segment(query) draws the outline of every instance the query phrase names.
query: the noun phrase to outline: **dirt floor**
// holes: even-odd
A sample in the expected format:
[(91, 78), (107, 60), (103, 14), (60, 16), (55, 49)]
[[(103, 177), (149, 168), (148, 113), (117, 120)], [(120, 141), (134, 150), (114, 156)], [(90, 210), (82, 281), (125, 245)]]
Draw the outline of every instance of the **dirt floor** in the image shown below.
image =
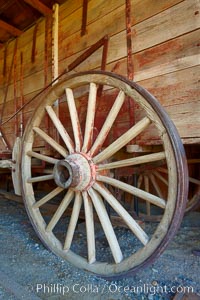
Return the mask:
[(118, 299), (152, 299), (156, 300), (165, 299), (172, 299), (176, 293), (193, 292), (200, 295), (200, 258), (192, 254), (193, 249), (200, 248), (200, 212), (193, 212), (184, 217), (181, 228), (173, 241), (171, 241), (170, 245), (161, 256), (154, 264), (139, 272), (131, 278), (110, 282), (94, 276), (88, 273), (78, 269), (54, 255), (43, 246), (34, 231), (29, 221), (26, 213), (22, 205), (0, 198), (0, 241), (1, 245), (0, 256), (0, 299), (24, 299), (28, 300), (41, 299), (49, 299), (51, 300), (64, 299), (105, 299), (111, 300)]

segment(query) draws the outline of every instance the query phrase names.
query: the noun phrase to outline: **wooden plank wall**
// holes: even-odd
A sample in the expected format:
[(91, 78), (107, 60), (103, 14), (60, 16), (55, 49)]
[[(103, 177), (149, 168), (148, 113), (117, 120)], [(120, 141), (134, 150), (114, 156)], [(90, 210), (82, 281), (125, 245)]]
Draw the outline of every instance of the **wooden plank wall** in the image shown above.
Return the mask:
[[(200, 76), (200, 0), (131, 0), (132, 50), (132, 55), (134, 66), (134, 80), (146, 88), (156, 96), (169, 113), (175, 123), (182, 138), (185, 143), (196, 143), (200, 141), (200, 103), (199, 99), (200, 93), (199, 84)], [(61, 5), (59, 11), (59, 75), (72, 62), (93, 44), (106, 35), (110, 35), (106, 70), (111, 71), (127, 76), (127, 55), (125, 21), (125, 0), (89, 0), (88, 5), (88, 10), (86, 34), (81, 37), (82, 13), (82, 0), (68, 0), (65, 4)], [(0, 49), (0, 108), (2, 108), (7, 89), (6, 104), (3, 118), (4, 122), (20, 107), (22, 100), (26, 102), (47, 85), (52, 80), (51, 67), (51, 18), (42, 19), (38, 23), (36, 42), (35, 62), (31, 61), (34, 26), (21, 35), (18, 39), (15, 70), (12, 70), (10, 79), (9, 74), (12, 65), (15, 41), (11, 41), (6, 48), (7, 55), (5, 60), (5, 47)], [(100, 48), (72, 72), (94, 69), (99, 69), (101, 65), (102, 48)], [(16, 136), (14, 118), (2, 127), (12, 146)], [(36, 104), (36, 100), (25, 108), (23, 116), (26, 123)], [(16, 79), (12, 80), (15, 73)], [(151, 135), (145, 138), (151, 139)], [(4, 149), (1, 143), (0, 149)]]

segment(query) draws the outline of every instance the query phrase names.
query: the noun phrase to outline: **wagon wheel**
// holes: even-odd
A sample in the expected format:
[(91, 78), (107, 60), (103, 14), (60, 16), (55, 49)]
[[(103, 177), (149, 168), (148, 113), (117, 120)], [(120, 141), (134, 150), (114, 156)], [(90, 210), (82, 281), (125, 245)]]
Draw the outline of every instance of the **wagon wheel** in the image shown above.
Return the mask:
[[(196, 177), (192, 172), (190, 167), (199, 163), (199, 160), (195, 159), (190, 159), (186, 162), (188, 163), (189, 175), (189, 187), (188, 198), (185, 211), (187, 213), (197, 208), (199, 204), (200, 200), (200, 180), (196, 178)], [(164, 172), (166, 175), (167, 171), (165, 168), (164, 168), (159, 168), (157, 174), (161, 176), (163, 176)]]
[[(157, 196), (167, 201), (168, 193), (168, 170), (165, 168), (157, 167), (159, 168), (154, 168), (150, 170), (148, 170), (138, 174), (137, 179), (137, 185), (136, 183), (137, 188), (143, 189), (143, 190), (147, 192), (151, 192), (154, 196)], [(137, 200), (138, 211), (137, 213), (139, 218), (145, 221), (149, 221), (156, 222), (161, 220), (164, 212), (164, 208), (158, 207), (153, 204), (138, 197)]]
[[(77, 74), (53, 86), (49, 92), (41, 99), (40, 104), (26, 128), (23, 139), (22, 164), (22, 181), (25, 206), (35, 230), (44, 244), (56, 254), (78, 267), (108, 278), (117, 278), (133, 272), (153, 261), (165, 248), (178, 229), (185, 207), (185, 203), (187, 192), (187, 171), (183, 147), (174, 126), (155, 98), (138, 85), (119, 76), (100, 71)], [(115, 170), (131, 170), (135, 166), (147, 163), (151, 161), (159, 161), (165, 159), (169, 175), (168, 201), (114, 178)], [(157, 228), (141, 227), (127, 211), (122, 202), (109, 189), (112, 185), (132, 195), (137, 196), (164, 209), (164, 214)], [(119, 152), (123, 150), (128, 143), (153, 126), (156, 129), (164, 149), (159, 153), (147, 155), (137, 158), (120, 159)], [(119, 125), (117, 120), (122, 118), (122, 114), (126, 107), (126, 96), (137, 104), (140, 109), (140, 119), (132, 126), (116, 137), (115, 126)], [(52, 166), (51, 174), (34, 175), (32, 165), (35, 158)], [(35, 151), (37, 138), (50, 145), (55, 157)], [(43, 128), (44, 120), (47, 113), (50, 118), (52, 127), (59, 133), (60, 138), (56, 141)], [(49, 182), (51, 190), (38, 198), (34, 185), (35, 182)], [(44, 217), (42, 208), (52, 202), (57, 203), (58, 208), (50, 219)], [(108, 103), (112, 103), (101, 125), (99, 124), (103, 95)], [(86, 230), (80, 237), (78, 233), (78, 220), (84, 209)], [(113, 225), (109, 210), (115, 215), (120, 217), (127, 228), (118, 228)], [(60, 98), (60, 106), (65, 113), (65, 117), (58, 118), (53, 109), (54, 102)], [(97, 96), (97, 88), (100, 85), (105, 87), (100, 100)], [(96, 232), (96, 223), (101, 224), (101, 234)], [(81, 110), (86, 106), (87, 113), (84, 120)], [(109, 99), (118, 92), (113, 102)], [(67, 112), (70, 120), (66, 126)], [(70, 218), (65, 214), (70, 211)], [(99, 131), (94, 128), (100, 126)], [(63, 196), (57, 199), (59, 195)]]
[[(138, 176), (137, 187), (143, 189), (148, 192), (150, 189), (153, 194), (162, 198), (166, 200), (167, 196), (166, 194), (168, 186), (168, 171), (165, 165), (161, 167), (155, 168), (149, 171), (144, 172)], [(185, 210), (185, 214), (189, 212), (196, 209), (200, 204), (200, 182), (198, 174), (192, 172), (193, 170), (192, 165), (195, 166), (195, 170), (199, 164), (200, 160), (196, 159), (190, 159), (187, 161), (189, 172), (189, 187), (188, 198)], [(139, 211), (139, 216), (142, 220), (149, 221), (158, 221), (162, 218), (163, 210), (148, 202), (144, 202), (142, 199), (138, 199), (139, 203), (138, 206), (143, 206)]]

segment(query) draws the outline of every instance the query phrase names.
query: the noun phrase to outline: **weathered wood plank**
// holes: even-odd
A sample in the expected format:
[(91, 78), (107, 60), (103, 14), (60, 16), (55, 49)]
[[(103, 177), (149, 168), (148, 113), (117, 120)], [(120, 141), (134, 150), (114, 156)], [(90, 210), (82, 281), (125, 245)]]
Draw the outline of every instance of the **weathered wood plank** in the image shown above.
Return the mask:
[[(98, 1), (94, 0), (90, 0), (88, 4), (88, 10), (87, 23), (88, 25), (97, 21), (101, 22), (102, 17), (106, 16), (108, 14), (112, 13), (114, 17), (116, 17), (115, 12), (121, 7), (120, 11), (117, 12), (117, 17), (118, 21), (117, 28), (118, 28), (116, 32), (112, 32), (112, 34), (119, 32), (125, 28), (124, 17), (125, 19), (125, 9), (124, 0), (109, 0), (111, 1), (101, 0)], [(143, 0), (142, 2), (139, 0), (131, 0), (132, 10), (132, 17), (131, 24), (133, 25), (142, 21), (170, 7), (184, 0), (171, 0), (167, 1), (163, 0), (159, 1), (153, 0)], [(76, 7), (76, 8), (70, 16), (68, 9), (63, 9), (62, 6), (60, 7), (61, 11), (60, 15), (61, 25), (61, 40), (66, 38), (76, 32), (81, 31), (82, 6), (79, 2)], [(73, 10), (70, 6), (70, 11)], [(148, 10), (145, 8), (148, 7)], [(122, 13), (120, 14), (121, 9)], [(102, 28), (102, 22), (101, 25)]]
[[(17, 73), (19, 78), (20, 70), (20, 57), (23, 52), (23, 62), (26, 67), (24, 71), (24, 76), (30, 75), (38, 70), (44, 69), (45, 43), (45, 22), (42, 18), (38, 23), (37, 29), (36, 42), (36, 53), (34, 62), (31, 61), (32, 49), (32, 43), (34, 28), (34, 26), (29, 29), (22, 34), (18, 39), (17, 58)], [(6, 61), (7, 69), (6, 71), (7, 73), (12, 60), (13, 51), (14, 47), (14, 42), (12, 41), (8, 44), (7, 49)], [(3, 82), (6, 78), (3, 77), (3, 65), (4, 57), (5, 56), (1, 55), (0, 62), (0, 89)], [(51, 61), (51, 47), (49, 47), (48, 50), (49, 61)], [(52, 31), (48, 30), (48, 39), (51, 40), (51, 32)], [(0, 53), (5, 50), (3, 48)], [(49, 22), (49, 26), (52, 24)]]
[[(161, 76), (140, 82), (143, 86), (153, 93), (165, 108), (177, 128), (180, 135), (184, 143), (193, 143), (200, 138), (200, 105), (199, 101), (200, 95), (199, 82), (200, 66), (196, 66), (195, 68), (186, 69), (175, 73), (173, 73), (173, 77), (169, 74)], [(151, 127), (150, 129), (142, 134), (138, 140), (138, 143), (144, 145), (151, 144), (155, 144), (158, 139), (156, 131)], [(140, 119), (142, 117), (139, 109), (136, 114), (136, 119)]]
[[(179, 109), (177, 113), (178, 114), (173, 114), (169, 108), (166, 109), (171, 119), (174, 123), (176, 127), (181, 138), (185, 144), (190, 143), (191, 143), (191, 139), (193, 139), (193, 143), (195, 143), (195, 139), (200, 139), (200, 137), (199, 133), (200, 129), (199, 122), (200, 122), (199, 113), (194, 113), (194, 110), (196, 106), (196, 103), (190, 103), (191, 108), (192, 107), (190, 111), (188, 111), (186, 115), (181, 111), (179, 106)], [(146, 132), (145, 132), (137, 139), (137, 143), (142, 146), (147, 145), (153, 145), (160, 144), (160, 141), (157, 130), (156, 131), (153, 127), (148, 129), (150, 130)], [(176, 106), (173, 106), (173, 112), (176, 108)], [(183, 106), (183, 104), (180, 105)], [(196, 123), (194, 121), (195, 119)], [(198, 142), (197, 140), (196, 143)]]
[[(29, 76), (24, 78), (23, 83), (24, 88), (23, 91), (24, 95), (26, 95), (34, 92), (38, 92), (45, 87), (44, 80), (44, 73), (42, 69), (41, 71), (34, 73)], [(10, 84), (8, 89), (7, 100), (8, 101), (14, 98), (13, 84)], [(0, 103), (2, 103), (4, 92), (4, 88), (0, 89)], [(17, 97), (20, 97), (20, 90), (19, 86), (20, 82), (18, 80), (17, 85), (18, 83), (17, 93)], [(48, 72), (52, 73), (51, 72), (51, 68), (48, 68)]]
[[(150, 78), (159, 76), (165, 74), (175, 72), (187, 68), (199, 65), (200, 61), (199, 46), (200, 46), (199, 41), (200, 30), (197, 30), (163, 43), (135, 54), (133, 54), (134, 70), (135, 70), (134, 79), (136, 82)], [(109, 70), (126, 76), (127, 71), (126, 62), (126, 58), (113, 63), (107, 65), (107, 69)]]
[[(44, 38), (44, 22), (39, 22), (38, 24), (38, 28), (36, 38), (36, 48), (35, 63), (31, 62), (32, 47), (33, 29), (34, 28), (31, 28), (26, 32), (19, 37), (18, 40), (18, 61), (20, 58), (20, 52), (23, 52), (24, 60), (25, 65), (27, 65), (27, 69), (25, 73), (26, 76), (28, 70), (29, 74), (30, 72), (34, 72), (35, 67), (38, 66), (38, 62), (41, 69), (42, 66), (43, 68), (43, 63), (40, 62), (44, 61)], [(10, 42), (7, 48), (7, 66), (8, 68), (12, 60), (13, 50), (13, 44), (14, 43)], [(0, 76), (2, 76), (2, 70), (1, 72), (2, 65), (0, 68)], [(18, 64), (18, 70), (20, 66)]]
[[(146, 50), (140, 54), (134, 56), (134, 61), (136, 61), (136, 73), (137, 71), (137, 60), (140, 67), (146, 67), (144, 58), (142, 63), (142, 58), (147, 56), (151, 60), (152, 58), (152, 66), (150, 62), (149, 63), (148, 67), (152, 67), (155, 59), (156, 68), (152, 72), (156, 72), (156, 77), (164, 68), (167, 72), (177, 70), (175, 68), (188, 67), (192, 64), (198, 64), (198, 56), (191, 57), (191, 55), (195, 55), (198, 54), (198, 37), (197, 37), (199, 33), (195, 33), (196, 37), (191, 36), (188, 41), (183, 37), (179, 41), (178, 39), (170, 40), (164, 44), (159, 45), (153, 49), (153, 47)], [(125, 56), (126, 49), (125, 42), (123, 46), (119, 47), (119, 45), (122, 45), (122, 40), (126, 41), (125, 40), (125, 36), (123, 39), (120, 32), (120, 35), (117, 35), (110, 39), (109, 50), (108, 63), (112, 62), (115, 58), (118, 62), (113, 63), (112, 67), (108, 67), (107, 69), (112, 69), (117, 72), (120, 65), (120, 61), (121, 57)], [(76, 69), (77, 71), (86, 69), (95, 68), (100, 66), (102, 49), (99, 49), (96, 53), (91, 56), (87, 61), (83, 63)], [(164, 20), (166, 25), (166, 29), (160, 34), (160, 27), (157, 21), (157, 30), (154, 23), (151, 24), (154, 28), (154, 34), (156, 40), (157, 38), (157, 44), (160, 37), (162, 37), (164, 42), (165, 42), (165, 30), (170, 31), (167, 29), (171, 27), (171, 20), (170, 18), (171, 12), (169, 12), (169, 16), (165, 15), (166, 20)], [(159, 69), (159, 64), (163, 64), (163, 60), (162, 57), (166, 57), (167, 55), (170, 57), (167, 62), (171, 63), (171, 54), (173, 57), (173, 54), (178, 55), (178, 59), (174, 57), (174, 61), (172, 65), (167, 64), (163, 66)], [(151, 71), (147, 72), (144, 69), (144, 72), (136, 75), (140, 76), (135, 80), (142, 80), (146, 77), (151, 77)], [(136, 52), (141, 50), (137, 45), (137, 36), (133, 38), (133, 42)], [(61, 68), (64, 68), (61, 66), (70, 63), (71, 57), (67, 59), (60, 63)], [(190, 30), (190, 22), (193, 24), (193, 21), (192, 16), (189, 22), (186, 26), (185, 30)], [(195, 7), (190, 6), (190, 16), (195, 13)], [(139, 25), (142, 32), (142, 25), (144, 33), (146, 25), (142, 24), (147, 22), (143, 22)], [(120, 74), (124, 74), (123, 65), (119, 72)], [(177, 10), (175, 10), (173, 19), (176, 19), (176, 14)], [(146, 39), (145, 37), (145, 42), (149, 40), (148, 35)], [(185, 49), (186, 43), (188, 47), (189, 46), (188, 50)], [(162, 24), (162, 18), (159, 17), (159, 20)], [(184, 18), (187, 18), (183, 16), (183, 24), (185, 24)], [(199, 25), (198, 24), (194, 24), (194, 28)], [(184, 58), (181, 57), (182, 52), (184, 57)], [(183, 5), (181, 2), (178, 6)], [(189, 49), (193, 46), (193, 50)], [(183, 53), (184, 51), (188, 51), (187, 53)], [(172, 27), (177, 27), (174, 24)], [(126, 59), (125, 57), (124, 62), (125, 64)], [(157, 16), (153, 17), (157, 19)], [(173, 39), (173, 36), (169, 37)], [(121, 50), (121, 56), (119, 53)], [(192, 42), (192, 37), (194, 39)], [(118, 52), (118, 47), (120, 49)], [(124, 64), (124, 69), (126, 67)], [(152, 37), (149, 38), (152, 40)], [(188, 11), (187, 9), (184, 11)], [(179, 59), (180, 57), (183, 59)], [(155, 58), (158, 57), (159, 59)]]
[[(37, 42), (38, 47), (37, 52), (37, 57), (42, 61), (38, 61), (38, 63), (33, 65), (28, 64), (24, 75), (26, 76), (27, 72), (31, 65), (32, 70), (29, 70), (29, 74), (34, 71), (34, 69), (38, 66), (42, 67), (42, 63), (43, 57), (42, 53), (44, 52), (44, 26), (43, 22), (40, 22), (38, 27)], [(107, 16), (109, 23), (112, 16), (117, 22), (113, 22), (110, 24), (106, 24), (105, 28), (113, 34), (115, 33), (115, 31), (113, 27), (113, 24), (117, 23), (117, 25), (118, 31), (124, 29), (124, 6), (120, 6), (118, 9), (111, 13), (111, 15)], [(21, 45), (20, 47), (20, 42), (22, 39), (19, 40), (18, 50), (19, 49), (23, 47), (24, 53), (24, 60), (25, 64), (30, 62), (29, 57), (31, 55), (30, 50), (30, 44), (33, 32), (30, 30), (29, 36), (26, 31), (25, 35), (24, 33), (24, 37), (26, 41), (26, 45)], [(159, 12), (159, 10), (163, 9), (164, 5), (161, 0), (161, 6), (159, 5), (156, 6), (156, 11), (154, 11), (154, 13)], [(8, 49), (8, 66), (11, 59), (12, 50)], [(153, 8), (152, 4), (150, 5), (151, 9), (147, 11), (149, 12), (147, 17), (151, 16), (152, 13), (153, 15)], [(110, 53), (110, 57), (119, 57), (119, 55), (115, 56), (111, 49)], [(100, 21), (96, 22), (96, 26), (99, 27), (99, 22)], [(90, 37), (87, 36), (87, 40), (91, 41)], [(144, 10), (144, 7), (142, 5), (141, 10), (145, 11)], [(118, 44), (119, 39), (122, 40), (120, 36), (118, 40), (117, 38), (117, 42)], [(117, 48), (120, 48), (121, 41), (120, 42)], [(141, 21), (141, 18), (138, 18), (138, 21)], [(116, 43), (116, 42), (113, 43), (113, 44), (116, 49), (115, 45)], [(123, 48), (126, 48), (125, 42)], [(138, 13), (138, 9), (137, 8), (137, 12), (139, 15), (140, 11)], [(122, 24), (123, 25), (119, 26), (119, 23)], [(67, 51), (68, 53), (67, 55), (69, 56), (69, 51)], [(119, 22), (119, 17), (121, 21)], [(84, 49), (85, 45), (85, 43), (83, 47)], [(108, 25), (112, 25), (108, 27)], [(95, 34), (96, 36), (96, 32), (95, 30)], [(12, 47), (8, 47), (10, 48), (12, 49)], [(9, 53), (10, 51), (10, 55), (9, 57)], [(145, 0), (148, 1), (150, 0)], [(166, 2), (165, 5), (166, 7)], [(62, 59), (62, 54), (61, 57)]]
[(176, 106), (171, 106), (166, 108), (167, 111), (174, 122), (178, 130), (181, 137), (185, 139), (187, 138), (191, 138), (200, 137), (200, 103), (196, 101), (194, 102), (187, 103)]
[[(111, 1), (100, 0), (98, 1), (92, 0), (88, 2), (87, 24), (90, 24), (100, 19), (111, 11), (115, 10), (119, 7), (124, 5), (124, 1), (122, 0), (109, 0)], [(81, 21), (82, 19), (82, 4), (79, 9), (75, 10), (73, 14), (69, 15), (70, 14), (64, 15), (64, 12), (62, 12), (61, 21), (61, 39), (64, 39), (76, 32), (80, 32), (82, 23)], [(121, 26), (119, 24), (119, 31)], [(124, 23), (123, 25), (122, 24), (124, 30)]]
[[(186, 69), (178, 71), (173, 73), (173, 77), (171, 73), (149, 79), (148, 80), (140, 81), (139, 84), (143, 86), (153, 94), (159, 100), (161, 104), (165, 107), (176, 105), (183, 103), (188, 103), (200, 100), (199, 78), (200, 70), (200, 66), (195, 67)], [(181, 111), (181, 107), (176, 109)]]
[[(200, 29), (161, 44), (133, 55), (135, 74), (134, 79), (136, 82), (161, 75), (174, 72), (183, 69), (198, 65), (200, 64), (199, 45), (199, 39)], [(27, 94), (31, 92), (35, 89), (39, 89), (44, 88), (43, 71), (29, 76), (24, 79), (24, 94)], [(76, 71), (81, 71), (98, 67), (101, 62), (101, 55), (102, 49), (100, 49), (92, 55), (84, 62), (76, 68)], [(111, 70), (122, 75), (126, 76), (126, 58), (107, 65), (107, 70)], [(64, 60), (60, 65), (60, 69), (62, 70), (72, 61)], [(13, 89), (10, 85), (7, 98), (9, 100), (13, 98)], [(0, 92), (1, 97), (3, 98), (3, 89)], [(72, 58), (75, 59), (77, 55)]]
[[(198, 102), (192, 102), (194, 103), (185, 104), (181, 104), (178, 106), (174, 105), (176, 106), (167, 107), (166, 109), (170, 117), (173, 121), (184, 143), (194, 143), (200, 140), (200, 106)], [(155, 145), (160, 143), (158, 133), (157, 135), (157, 130), (156, 130), (152, 127), (147, 131), (142, 133), (140, 137), (136, 140), (139, 145)]]
[[(186, 0), (140, 23), (135, 25), (132, 27), (133, 43), (133, 52), (138, 52), (179, 36), (195, 29), (199, 28), (199, 22), (198, 15), (195, 15), (195, 11), (199, 11), (200, 7), (198, 0), (194, 0), (190, 1)], [(71, 56), (73, 54), (80, 51), (84, 48), (86, 48), (106, 34), (113, 34), (118, 28), (119, 19), (123, 11), (121, 7), (117, 10), (115, 10), (113, 14), (107, 15), (101, 19), (101, 27), (98, 22), (88, 25), (88, 35), (81, 38), (79, 33), (74, 34), (60, 42), (61, 47), (68, 50), (67, 55)], [(110, 40), (108, 61), (117, 60), (126, 56), (126, 39), (125, 30), (113, 36)], [(64, 58), (61, 54), (60, 59)], [(172, 22), (172, 20), (176, 20), (176, 22)], [(112, 21), (114, 17), (115, 22)]]
[(168, 40), (186, 33), (199, 28), (200, 24), (199, 16), (195, 12), (200, 9), (200, 4), (198, 0), (186, 0), (180, 3), (165, 11), (151, 18), (140, 24), (137, 24), (133, 29), (135, 33), (133, 31), (133, 39), (134, 35), (139, 36), (133, 46), (133, 51), (136, 52), (142, 49), (148, 48), (155, 44), (158, 44), (162, 42)]
[[(194, 123), (196, 129), (194, 130), (200, 132), (200, 123), (198, 119), (198, 112), (195, 116), (192, 112), (198, 110), (199, 108), (198, 100), (200, 96), (199, 83), (199, 79), (200, 67), (196, 66), (195, 68), (191, 68), (178, 71), (173, 73), (173, 77), (171, 73), (156, 77), (146, 80), (138, 82), (143, 86), (149, 90), (152, 94), (156, 96), (163, 106), (167, 107), (168, 110), (172, 119), (176, 124), (181, 135), (181, 137), (185, 138), (191, 136), (198, 135), (191, 133), (192, 129), (191, 124)], [(6, 124), (6, 134), (12, 134), (14, 127), (14, 120)], [(25, 114), (25, 120), (27, 119), (26, 115), (30, 116), (36, 104), (37, 103), (33, 102), (25, 110), (28, 114)], [(184, 126), (180, 127), (183, 119), (182, 114), (184, 114), (184, 120), (187, 119), (187, 123), (190, 124), (190, 127)], [(6, 112), (11, 114), (14, 110), (14, 102), (13, 104), (5, 107), (9, 108)], [(171, 114), (176, 106), (176, 114)], [(190, 107), (190, 102), (192, 104)], [(196, 104), (194, 107), (194, 102)], [(190, 108), (190, 110), (186, 109)]]
[[(193, 115), (194, 128), (192, 122), (192, 109), (199, 112), (197, 99), (199, 99), (198, 78), (200, 61), (199, 50), (199, 42), (200, 26), (199, 15), (194, 13), (200, 9), (199, 0), (158, 0), (132, 0), (132, 11), (133, 55), (135, 71), (135, 80), (151, 91), (168, 110), (184, 139), (197, 137), (195, 132), (199, 130), (198, 125), (199, 121), (197, 113)], [(89, 0), (89, 8), (87, 32), (86, 36), (80, 38), (80, 33), (82, 13), (82, 0), (74, 1), (70, 0), (70, 7), (68, 11), (66, 6), (61, 7), (60, 40), (60, 62), (59, 66), (60, 72), (87, 48), (104, 35), (109, 33), (111, 37), (109, 44), (109, 49), (107, 69), (126, 75), (126, 47), (125, 24), (125, 11), (124, 1), (120, 0), (108, 2), (104, 0), (97, 1)], [(23, 61), (25, 65), (23, 89), (26, 102), (33, 93), (41, 90), (44, 86), (44, 19), (38, 25), (37, 52), (35, 63), (31, 65), (31, 47), (33, 32), (33, 27), (19, 37), (17, 59), (23, 50)], [(100, 68), (102, 49), (100, 49), (75, 69), (78, 71)], [(10, 84), (8, 92), (7, 103), (5, 111), (5, 119), (15, 112), (13, 101), (14, 97), (13, 90), (13, 84)], [(4, 49), (0, 49), (0, 102), (2, 103), (5, 90), (5, 78), (3, 78), (3, 53)], [(11, 141), (14, 137), (14, 120), (6, 124), (6, 133)], [(10, 66), (14, 47), (14, 43), (10, 42), (8, 49), (7, 69)], [(25, 109), (25, 121), (30, 116), (36, 105), (35, 101)], [(180, 117), (185, 114), (188, 126), (182, 126)], [(16, 97), (20, 97), (19, 79), (18, 77)], [(49, 79), (51, 76), (51, 66), (49, 66)], [(19, 65), (16, 71), (19, 77)], [(172, 111), (176, 105), (176, 114)]]
[[(199, 65), (200, 61), (199, 48), (199, 41), (200, 29), (199, 29), (171, 40), (134, 54), (132, 58), (134, 63), (134, 68), (135, 72), (134, 77), (134, 81), (139, 81), (158, 76), (194, 66)], [(101, 61), (101, 57), (102, 49), (100, 49), (92, 55), (84, 62), (76, 68), (76, 71), (83, 71), (87, 69), (91, 69), (100, 68)], [(127, 75), (127, 58), (123, 58), (115, 62), (108, 62), (106, 69), (125, 76)], [(69, 59), (63, 60), (60, 64), (61, 71), (70, 63), (71, 59), (76, 57), (76, 54)]]
[(83, 3), (83, 1), (81, 0), (75, 0), (77, 1), (71, 0), (69, 0), (67, 1), (60, 6), (60, 10), (59, 17), (61, 21), (65, 18), (69, 16), (75, 12), (77, 10), (82, 7)]
[[(98, 1), (91, 0), (89, 3), (88, 19), (88, 23), (96, 27), (102, 27), (101, 18), (109, 13), (107, 18), (109, 19), (113, 17), (116, 22), (109, 23), (109, 28), (106, 26), (107, 24), (104, 25), (105, 30), (112, 35), (117, 33), (125, 29), (125, 25), (124, 20), (125, 17), (124, 12), (125, 10), (124, 1), (120, 0), (116, 1), (113, 0), (108, 2), (104, 0)], [(24, 33), (19, 39), (18, 47), (18, 51), (24, 51), (24, 62), (27, 67), (24, 74), (25, 75), (32, 73), (37, 70), (41, 70), (43, 66), (44, 56), (44, 22), (45, 21), (41, 20), (38, 25), (37, 36), (37, 51), (36, 56), (37, 62), (33, 64), (30, 64), (31, 48), (30, 46), (32, 42), (33, 28), (31, 28)], [(167, 2), (163, 0), (158, 2), (155, 0), (144, 0), (141, 6), (140, 1), (133, 0), (132, 3), (133, 9), (132, 24), (135, 24), (158, 13), (171, 6), (183, 0), (168, 0)], [(81, 7), (78, 9), (79, 13), (77, 16), (77, 10), (75, 10), (70, 16), (68, 11), (65, 10), (63, 6), (60, 6), (61, 16), (64, 14), (63, 9), (66, 15), (64, 19), (60, 21), (60, 32), (59, 30), (60, 41), (64, 39), (69, 38), (70, 33), (67, 29), (75, 31), (80, 30), (80, 28), (75, 29), (77, 26), (81, 27), (82, 8)], [(8, 65), (11, 60), (13, 49), (12, 41), (8, 48)], [(69, 48), (68, 51), (63, 51), (63, 54), (69, 56)], [(81, 48), (85, 50), (86, 46), (84, 43)], [(2, 73), (0, 66), (0, 77)], [(62, 52), (59, 58), (62, 59)], [(144, 9), (148, 5), (148, 10)], [(71, 4), (73, 7), (72, 2), (69, 6), (69, 11)], [(81, 5), (77, 3), (78, 7)], [(77, 34), (80, 35), (79, 31)], [(101, 25), (99, 26), (100, 21)], [(137, 7), (137, 9), (133, 8)], [(0, 65), (1, 67), (1, 60)], [(1, 83), (1, 76), (0, 81)]]

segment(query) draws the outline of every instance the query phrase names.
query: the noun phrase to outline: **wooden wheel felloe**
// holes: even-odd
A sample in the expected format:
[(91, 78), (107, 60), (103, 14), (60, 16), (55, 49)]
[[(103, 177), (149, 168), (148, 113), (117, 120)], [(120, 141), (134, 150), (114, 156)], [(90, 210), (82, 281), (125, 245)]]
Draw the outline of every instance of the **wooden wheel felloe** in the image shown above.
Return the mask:
[[(55, 253), (78, 267), (106, 277), (118, 277), (135, 271), (155, 259), (164, 249), (177, 230), (182, 217), (187, 196), (187, 171), (183, 148), (174, 126), (155, 98), (142, 88), (135, 84), (119, 76), (100, 71), (77, 74), (53, 86), (48, 93), (43, 97), (37, 110), (34, 114), (26, 129), (23, 140), (22, 163), (22, 180), (25, 205), (32, 223), (37, 233), (46, 246)], [(157, 162), (165, 160), (169, 176), (167, 201), (148, 192), (120, 180), (117, 174), (130, 172), (134, 175), (134, 168), (140, 165), (145, 165), (152, 161)], [(139, 197), (148, 202), (164, 209), (164, 213), (162, 219), (156, 228), (142, 227), (128, 211), (123, 203), (114, 191), (116, 188), (133, 196)], [(124, 157), (126, 145), (135, 140), (152, 127), (157, 132), (163, 150), (154, 154), (147, 154), (140, 157)], [(136, 123), (126, 128), (117, 136), (115, 130), (122, 118), (122, 114), (126, 107), (127, 97), (137, 104), (140, 116)], [(58, 206), (52, 216), (46, 217), (42, 209), (51, 202)], [(38, 194), (35, 187), (36, 183), (49, 184), (46, 193)], [(45, 164), (42, 174), (35, 174), (35, 160)], [(80, 237), (78, 227), (84, 210), (85, 232)], [(112, 219), (113, 215), (118, 216), (126, 228), (117, 228)], [(52, 107), (58, 98), (60, 102), (61, 112), (59, 118)], [(101, 114), (101, 106), (105, 98), (110, 110)], [(47, 115), (51, 121), (48, 131), (43, 128)], [(102, 97), (98, 97), (98, 86), (104, 86)], [(81, 112), (85, 107), (85, 113)]]

